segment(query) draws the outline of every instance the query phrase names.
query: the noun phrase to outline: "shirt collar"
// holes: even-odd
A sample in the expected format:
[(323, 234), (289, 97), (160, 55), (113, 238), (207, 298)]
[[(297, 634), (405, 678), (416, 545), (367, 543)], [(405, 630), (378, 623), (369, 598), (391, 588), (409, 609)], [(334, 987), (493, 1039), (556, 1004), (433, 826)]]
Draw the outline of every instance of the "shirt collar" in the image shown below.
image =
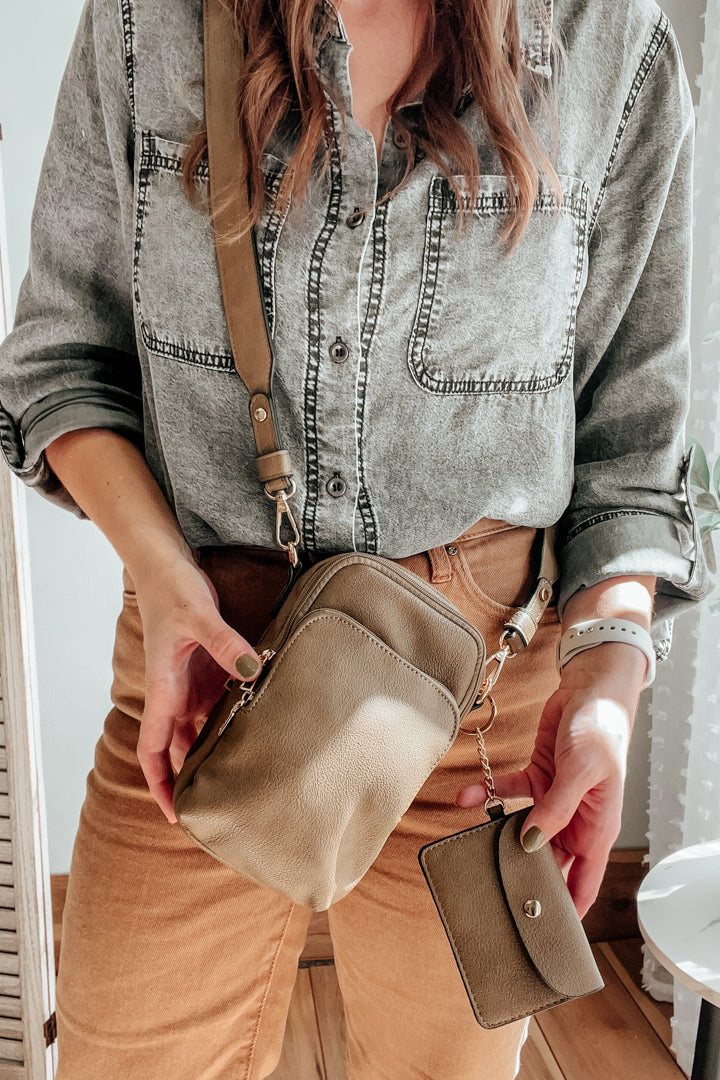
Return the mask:
[[(522, 62), (528, 69), (548, 78), (552, 75), (551, 50), (551, 36), (553, 17), (553, 0), (516, 0), (521, 48)], [(320, 47), (329, 36), (349, 47), (349, 40), (340, 15), (331, 0), (318, 0), (316, 9), (320, 30), (317, 43)], [(405, 106), (419, 104), (422, 100), (425, 91), (421, 91), (411, 102), (406, 102)], [(466, 86), (464, 94), (472, 88)]]

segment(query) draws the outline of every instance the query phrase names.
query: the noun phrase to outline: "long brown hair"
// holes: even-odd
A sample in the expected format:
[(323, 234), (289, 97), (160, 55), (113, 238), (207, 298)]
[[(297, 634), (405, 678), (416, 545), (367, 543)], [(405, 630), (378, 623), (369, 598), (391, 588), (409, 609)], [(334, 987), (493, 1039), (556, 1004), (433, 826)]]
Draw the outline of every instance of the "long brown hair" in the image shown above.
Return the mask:
[[(418, 149), (443, 171), (456, 195), (460, 228), (470, 220), (478, 192), (479, 159), (477, 149), (458, 119), (457, 106), (468, 86), (480, 108), (506, 174), (509, 215), (500, 241), (510, 241), (508, 256), (515, 249), (529, 221), (538, 192), (540, 176), (545, 176), (560, 205), (564, 193), (547, 150), (539, 143), (530, 124), (523, 97), (541, 110), (549, 109), (553, 158), (557, 148), (557, 63), (565, 54), (557, 35), (551, 34), (553, 76), (547, 80), (523, 65), (516, 0), (434, 0), (429, 6), (414, 67), (388, 103), (390, 120), (404, 142), (407, 163), (399, 184), (380, 201), (385, 201), (403, 184), (413, 167)], [(270, 139), (291, 105), (298, 120), (299, 137), (276, 194), (281, 213), (291, 198), (302, 202), (311, 177), (319, 143), (325, 144), (321, 176), (330, 168), (333, 139), (324, 86), (316, 67), (317, 45), (335, 17), (329, 0), (221, 0), (232, 14), (236, 33), (244, 35), (246, 52), (243, 70), (238, 73), (237, 99), (239, 132), (246, 153), (249, 176), (249, 213), (241, 223), (238, 237), (261, 218), (265, 195), (262, 155)], [(428, 57), (439, 58), (426, 85), (421, 106), (422, 122), (411, 132), (397, 107), (416, 83)], [(207, 151), (207, 132), (204, 124), (193, 136), (183, 161), (183, 188), (192, 205), (199, 205), (194, 170)], [(468, 190), (462, 193), (455, 177), (465, 177)], [(448, 169), (443, 153), (455, 161), (455, 170)], [(346, 111), (339, 105), (343, 128)], [(546, 0), (534, 0), (542, 11)]]

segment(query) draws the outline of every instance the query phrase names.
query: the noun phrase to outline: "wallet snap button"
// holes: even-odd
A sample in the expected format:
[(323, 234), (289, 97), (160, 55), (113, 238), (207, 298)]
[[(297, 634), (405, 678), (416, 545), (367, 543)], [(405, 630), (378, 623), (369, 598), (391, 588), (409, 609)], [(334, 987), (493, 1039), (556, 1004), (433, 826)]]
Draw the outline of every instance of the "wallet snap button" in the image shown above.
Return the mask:
[(541, 913), (541, 905), (539, 901), (535, 899), (526, 900), (523, 905), (523, 910), (526, 915), (531, 918), (537, 918)]

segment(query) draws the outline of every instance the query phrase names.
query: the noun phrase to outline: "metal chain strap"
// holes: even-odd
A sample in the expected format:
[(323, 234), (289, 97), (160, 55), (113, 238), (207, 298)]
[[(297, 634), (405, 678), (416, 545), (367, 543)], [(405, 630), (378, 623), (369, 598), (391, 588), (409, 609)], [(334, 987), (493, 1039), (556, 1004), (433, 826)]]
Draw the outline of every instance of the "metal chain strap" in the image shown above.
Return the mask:
[(476, 727), (475, 731), (478, 753), (480, 758), (484, 780), (488, 794), (484, 806), (486, 812), (489, 805), (494, 802), (500, 803), (504, 812), (505, 806), (504, 800), (497, 795), (483, 736), (491, 728), (497, 713), (497, 707), (493, 698), (489, 695), (487, 699), (492, 707), (492, 714), (488, 723), (484, 728)]
[(476, 731), (477, 747), (481, 762), (484, 780), (488, 794), (488, 801), (493, 802), (497, 797), (494, 783), (487, 754), (482, 730), (478, 727)]
[(483, 778), (488, 794), (483, 808), (487, 811), (489, 805), (495, 802), (500, 803), (504, 812), (505, 808), (504, 800), (497, 795), (483, 736), (490, 730), (497, 714), (497, 706), (490, 692), (493, 688), (507, 658), (513, 659), (515, 655), (506, 642), (511, 635), (511, 631), (504, 631), (500, 638), (500, 649), (488, 660), (493, 660), (498, 664), (492, 675), (487, 675), (483, 683), (477, 702), (477, 707), (482, 707), (487, 699), (490, 704), (492, 712), (489, 721), (484, 728), (476, 727), (475, 732), (478, 752), (482, 766)]

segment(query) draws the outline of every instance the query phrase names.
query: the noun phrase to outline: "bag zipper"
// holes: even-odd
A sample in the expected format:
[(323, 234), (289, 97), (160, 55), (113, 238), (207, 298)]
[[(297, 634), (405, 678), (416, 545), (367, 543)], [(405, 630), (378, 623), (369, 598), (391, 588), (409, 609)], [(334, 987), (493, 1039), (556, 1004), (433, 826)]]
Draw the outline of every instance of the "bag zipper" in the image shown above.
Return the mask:
[[(327, 571), (327, 559), (315, 564), (296, 580), (303, 580), (303, 585), (299, 592), (294, 610), (280, 626), (269, 625), (258, 643), (258, 647), (269, 638), (273, 641), (274, 647), (266, 648), (259, 653), (261, 659), (262, 669), (251, 686), (245, 688), (234, 703), (219, 732), (218, 738), (239, 708), (250, 702), (263, 681), (268, 663), (284, 646), (298, 624), (309, 612), (302, 607), (320, 575)], [(456, 616), (459, 610), (437, 590), (433, 590), (433, 596), (442, 608)], [(403, 567), (395, 566), (401, 576), (410, 575), (413, 583), (423, 580)], [(225, 684), (227, 690), (232, 690), (240, 680), (230, 676)], [(383, 557), (368, 555), (371, 559), (375, 558), (380, 562), (387, 562)], [(289, 593), (289, 589), (286, 585), (282, 595)], [(347, 553), (349, 559), (356, 553)]]
[[(217, 739), (223, 733), (237, 711), (242, 707), (250, 702), (255, 695), (262, 675), (264, 674), (266, 665), (270, 659), (276, 655), (277, 650), (267, 649), (260, 654), (261, 664), (261, 671), (251, 685), (245, 688), (238, 699), (233, 704), (228, 714), (220, 728), (217, 734)], [(232, 689), (233, 685), (238, 681), (231, 677), (225, 685), (227, 689)]]
[[(252, 685), (245, 688), (233, 705), (218, 731), (216, 739), (220, 737), (238, 711), (249, 704), (262, 688), (266, 680), (270, 660), (285, 653), (300, 630), (302, 623), (322, 614), (337, 615), (336, 609), (320, 607), (307, 610), (299, 620), (292, 620), (292, 626), (276, 649), (266, 649), (260, 654), (262, 663), (261, 671)], [(346, 613), (340, 612), (343, 617), (358, 627), (368, 636), (384, 648), (389, 648), (394, 652), (382, 639)], [(454, 700), (448, 688), (426, 673), (422, 676), (436, 685), (450, 700)], [(458, 727), (463, 719), (458, 716)], [(408, 662), (399, 657), (404, 664)]]
[[(258, 644), (260, 645), (273, 635), (275, 652), (280, 649), (296, 624), (306, 613), (302, 606), (321, 574), (327, 571), (327, 560), (321, 560), (303, 575), (304, 584), (299, 592), (294, 611), (289, 618), (289, 622), (274, 627), (270, 625), (263, 634)], [(459, 610), (438, 590), (433, 589), (432, 596), (447, 612), (457, 616)], [(418, 575), (402, 566), (395, 565), (395, 569), (402, 577), (416, 585), (420, 582), (427, 585)], [(365, 553), (365, 558), (376, 559), (380, 564), (390, 561), (382, 557)], [(347, 553), (348, 562), (355, 553)]]

